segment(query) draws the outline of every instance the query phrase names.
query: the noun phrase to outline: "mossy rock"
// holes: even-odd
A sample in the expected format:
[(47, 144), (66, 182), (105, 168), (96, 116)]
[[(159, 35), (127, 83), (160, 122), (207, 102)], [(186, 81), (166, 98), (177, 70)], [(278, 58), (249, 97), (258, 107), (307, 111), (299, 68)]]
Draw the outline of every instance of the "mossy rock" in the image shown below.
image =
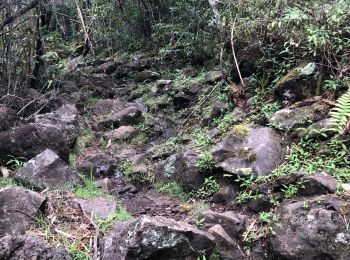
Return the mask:
[(290, 71), (275, 85), (274, 90), (274, 94), (277, 100), (281, 105), (286, 106), (290, 105), (296, 102), (309, 98), (313, 96), (317, 93), (317, 83), (319, 74), (318, 72), (317, 65), (313, 62), (309, 62), (311, 63), (304, 64)]
[(261, 176), (270, 174), (271, 171), (280, 164), (284, 156), (285, 150), (282, 138), (275, 130), (265, 127), (258, 127), (251, 125), (241, 125), (227, 134), (225, 138), (214, 148), (212, 152), (217, 168), (229, 174), (237, 174), (241, 175), (247, 173)]

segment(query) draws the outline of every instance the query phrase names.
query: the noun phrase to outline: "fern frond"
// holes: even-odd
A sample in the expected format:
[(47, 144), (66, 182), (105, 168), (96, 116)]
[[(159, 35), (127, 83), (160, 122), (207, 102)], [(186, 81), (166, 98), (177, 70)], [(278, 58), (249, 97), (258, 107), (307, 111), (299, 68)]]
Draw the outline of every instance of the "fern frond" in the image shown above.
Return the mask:
[(339, 98), (338, 98), (337, 102), (335, 106), (331, 111), (330, 113), (331, 119), (331, 123), (332, 129), (340, 134), (344, 134), (348, 129), (350, 124), (350, 89), (345, 93)]

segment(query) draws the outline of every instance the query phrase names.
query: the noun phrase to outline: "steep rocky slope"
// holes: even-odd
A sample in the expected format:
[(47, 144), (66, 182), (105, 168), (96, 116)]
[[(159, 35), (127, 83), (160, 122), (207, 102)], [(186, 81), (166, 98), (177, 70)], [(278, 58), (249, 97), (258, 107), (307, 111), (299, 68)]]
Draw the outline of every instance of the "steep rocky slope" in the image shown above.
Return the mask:
[(39, 257), (43, 259), (297, 259), (349, 259), (350, 240), (349, 223), (350, 218), (348, 144), (347, 137), (335, 137), (328, 122), (328, 113), (334, 103), (323, 97), (314, 96), (314, 84), (318, 68), (311, 62), (278, 82), (269, 95), (241, 93), (241, 87), (228, 84), (220, 70), (207, 71), (150, 55), (135, 55), (130, 60), (115, 62), (111, 60), (80, 64), (76, 60), (69, 64), (71, 70), (60, 86), (43, 94), (30, 88), (17, 96), (3, 96), (0, 101), (0, 157), (1, 161), (0, 220), (0, 259), (24, 259)]

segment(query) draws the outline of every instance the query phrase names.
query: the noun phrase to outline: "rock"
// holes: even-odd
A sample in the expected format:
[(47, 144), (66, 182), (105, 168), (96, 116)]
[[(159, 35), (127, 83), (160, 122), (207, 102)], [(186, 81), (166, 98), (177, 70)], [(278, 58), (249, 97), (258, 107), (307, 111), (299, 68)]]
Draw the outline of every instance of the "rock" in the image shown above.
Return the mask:
[(109, 75), (113, 74), (122, 63), (121, 62), (107, 61), (100, 65), (96, 68), (95, 67), (93, 73), (103, 73)]
[(268, 175), (274, 168), (278, 166), (284, 157), (285, 149), (283, 146), (282, 137), (277, 132), (270, 128), (262, 127), (257, 127), (246, 125), (236, 125), (219, 144), (213, 149), (212, 153), (216, 163), (216, 167), (231, 174), (239, 174), (248, 175), (253, 173), (259, 176)]
[(279, 224), (272, 227), (276, 235), (269, 236), (270, 252), (269, 259), (350, 259), (350, 232), (344, 219), (348, 217), (348, 213), (350, 209), (350, 203), (348, 199), (332, 195), (324, 195), (307, 199), (303, 198), (296, 200), (284, 202), (276, 213), (280, 218)]
[(235, 196), (239, 191), (239, 187), (238, 187), (234, 185), (226, 185), (222, 187), (221, 187), (219, 191), (213, 195), (213, 201), (216, 203), (228, 203), (234, 200)]
[(289, 131), (296, 128), (308, 126), (314, 122), (324, 119), (328, 114), (330, 107), (326, 104), (321, 101), (312, 101), (310, 102), (301, 102), (297, 103), (292, 106), (278, 111), (274, 114), (272, 116), (269, 120), (270, 124), (278, 126), (278, 128)]
[(204, 183), (204, 179), (209, 176), (198, 167), (195, 165), (199, 162), (200, 154), (192, 150), (188, 150), (183, 153), (178, 154), (169, 158), (165, 163), (161, 169), (159, 177), (164, 180), (175, 180), (180, 184), (186, 189), (199, 189), (202, 185)]
[(107, 153), (103, 151), (98, 151), (94, 154), (95, 153), (87, 153), (77, 158), (76, 164), (75, 166), (78, 171), (86, 174), (87, 175), (91, 174), (91, 173), (96, 177), (100, 178), (101, 177), (105, 177), (114, 176), (116, 172), (117, 169), (118, 159), (112, 154)]
[(38, 212), (44, 203), (46, 198), (40, 194), (24, 188), (20, 187), (10, 187), (8, 188), (0, 189), (0, 237), (7, 234), (16, 236), (24, 233), (35, 221), (35, 216)]
[(1, 121), (0, 128), (0, 132), (2, 131), (6, 131), (20, 122), (20, 120), (15, 110), (9, 107), (4, 106), (0, 106), (0, 123)]
[(159, 79), (160, 75), (156, 72), (148, 70), (143, 71), (139, 72), (138, 72), (133, 75), (133, 79), (138, 83), (150, 82), (157, 81), (155, 80)]
[(55, 150), (64, 160), (68, 160), (69, 153), (80, 131), (83, 127), (81, 118), (79, 117), (79, 113), (75, 107), (71, 105), (65, 105), (56, 111), (49, 113), (35, 116), (35, 122), (20, 126), (14, 127), (7, 131), (0, 132), (0, 158), (9, 155), (17, 157), (25, 157), (28, 159), (33, 157), (47, 149)]
[(83, 199), (73, 199), (70, 201), (73, 207), (80, 209), (79, 207), (82, 207), (88, 216), (92, 216), (99, 219), (104, 220), (111, 216), (116, 212), (117, 208), (117, 204), (113, 201), (102, 199), (85, 200)]
[(194, 95), (198, 93), (201, 89), (203, 86), (199, 83), (195, 83), (191, 85), (187, 91), (189, 94)]
[(196, 216), (200, 219), (204, 219), (204, 229), (208, 230), (215, 225), (220, 224), (225, 231), (231, 239), (239, 241), (243, 232), (246, 228), (248, 221), (247, 215), (238, 214), (232, 211), (227, 211), (223, 213), (219, 213), (209, 210), (205, 211), (197, 212)]
[(125, 64), (118, 66), (117, 70), (112, 75), (114, 80), (122, 79), (123, 78), (128, 76), (129, 74), (130, 73), (138, 70), (137, 66), (136, 66), (132, 64)]
[(59, 248), (53, 247), (49, 245), (41, 239), (37, 237), (29, 235), (15, 236), (10, 236), (8, 235), (0, 238), (0, 259), (15, 260), (25, 260), (29, 259), (33, 260), (37, 259), (44, 260), (70, 260), (72, 259), (64, 248), (60, 247)]
[(48, 102), (47, 98), (36, 90), (31, 88), (25, 88), (18, 93), (17, 96), (12, 96), (10, 95), (2, 97), (2, 102), (7, 106), (13, 108), (18, 114), (18, 116), (23, 117), (27, 117), (35, 113), (40, 112), (49, 112), (46, 110), (46, 106)]
[(317, 138), (326, 139), (331, 137), (335, 135), (336, 131), (332, 128), (334, 128), (331, 123), (331, 119), (330, 118), (326, 118), (316, 122), (306, 128), (302, 128), (298, 129), (295, 130), (297, 138), (301, 139), (306, 137), (309, 138)]
[(60, 187), (67, 186), (71, 187), (81, 182), (80, 178), (69, 165), (62, 160), (54, 151), (47, 149), (41, 153), (27, 162), (24, 166), (15, 172), (14, 177), (15, 178), (36, 188), (42, 190), (46, 188), (56, 188)]
[(78, 92), (73, 92), (69, 94), (67, 93), (63, 93), (55, 97), (50, 100), (47, 106), (52, 110), (57, 110), (61, 107), (66, 105), (75, 106), (78, 110), (79, 111), (83, 111), (84, 109), (84, 105), (87, 101), (88, 100), (87, 96), (88, 97), (86, 93)]
[(103, 136), (104, 137), (107, 139), (114, 141), (115, 140), (123, 139), (127, 139), (137, 134), (138, 130), (137, 128), (130, 126), (120, 126), (120, 127), (114, 130), (104, 133)]
[(98, 101), (93, 109), (95, 115), (95, 119), (97, 122), (97, 128), (100, 130), (113, 126), (115, 128), (125, 125), (136, 124), (142, 122), (142, 113), (139, 109), (136, 104), (123, 102), (117, 99), (115, 100), (102, 100)]
[(114, 191), (114, 185), (112, 180), (108, 178), (104, 178), (104, 179), (99, 180), (95, 182), (96, 187), (99, 188), (100, 188), (105, 191), (109, 193)]
[(35, 123), (39, 124), (54, 125), (61, 126), (62, 130), (66, 131), (79, 132), (82, 128), (82, 119), (79, 115), (79, 112), (75, 106), (75, 105), (68, 104), (60, 107), (60, 108), (53, 112), (39, 115), (35, 116)]
[(278, 102), (284, 106), (286, 106), (313, 96), (316, 94), (316, 89), (318, 74), (317, 65), (313, 62), (312, 62), (305, 65), (303, 65), (292, 70), (277, 83), (274, 88), (274, 94)]
[(209, 83), (214, 83), (219, 81), (223, 79), (224, 77), (223, 73), (221, 72), (223, 71), (217, 70), (212, 70), (214, 71), (209, 71), (206, 76), (206, 81)]
[(213, 119), (220, 117), (223, 113), (225, 108), (226, 108), (226, 104), (224, 102), (220, 102), (218, 101), (214, 103), (213, 106), (210, 117)]
[(168, 85), (172, 84), (172, 80), (168, 80), (160, 79), (162, 80), (157, 80), (156, 84), (160, 87), (164, 87)]
[(28, 124), (12, 128), (8, 131), (0, 132), (0, 158), (5, 158), (9, 155), (20, 157), (31, 158), (42, 152), (46, 149), (51, 149), (58, 153), (63, 160), (68, 160), (70, 150), (71, 150), (78, 135), (78, 132), (64, 131), (61, 126), (48, 124), (34, 123)]
[(132, 222), (126, 223), (116, 226), (104, 240), (101, 260), (118, 259), (179, 259), (186, 259), (186, 257), (190, 257), (194, 259), (199, 256), (209, 256), (214, 249), (215, 245), (213, 236), (205, 232), (199, 230), (183, 222), (177, 222), (174, 220), (163, 217), (155, 217), (143, 216)]
[(350, 195), (350, 184), (348, 183), (343, 183), (341, 186), (344, 191), (347, 195)]
[(323, 194), (331, 193), (335, 193), (337, 189), (337, 182), (335, 178), (327, 173), (323, 172), (319, 173), (317, 173), (310, 175), (306, 175), (305, 177), (301, 178), (301, 181), (305, 182), (305, 188), (300, 190), (298, 194), (301, 196), (309, 196)]
[(188, 106), (194, 98), (190, 95), (186, 94), (184, 91), (180, 90), (179, 89), (173, 98), (173, 103), (175, 107), (175, 108), (179, 109), (183, 109), (183, 108)]
[(96, 96), (109, 97), (113, 97), (115, 93), (113, 89), (114, 84), (113, 81), (113, 76), (102, 73), (98, 73), (100, 74), (90, 74), (85, 85), (90, 86), (93, 92), (93, 95)]
[(221, 259), (226, 260), (246, 259), (245, 255), (238, 244), (233, 240), (232, 240), (222, 227), (221, 225), (217, 224), (210, 228), (208, 231), (211, 234), (215, 237), (216, 249), (219, 253), (221, 257)]

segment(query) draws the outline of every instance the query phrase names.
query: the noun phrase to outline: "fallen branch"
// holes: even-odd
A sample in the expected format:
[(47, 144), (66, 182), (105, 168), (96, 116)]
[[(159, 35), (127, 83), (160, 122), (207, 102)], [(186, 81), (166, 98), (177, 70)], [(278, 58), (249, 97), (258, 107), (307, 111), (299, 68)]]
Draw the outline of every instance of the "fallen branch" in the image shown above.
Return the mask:
[(235, 19), (232, 25), (231, 30), (231, 36), (230, 41), (231, 39), (231, 44), (232, 52), (236, 67), (241, 83), (242, 86), (245, 87), (245, 84), (243, 80), (239, 66), (236, 55), (234, 47), (234, 32), (236, 19)]

